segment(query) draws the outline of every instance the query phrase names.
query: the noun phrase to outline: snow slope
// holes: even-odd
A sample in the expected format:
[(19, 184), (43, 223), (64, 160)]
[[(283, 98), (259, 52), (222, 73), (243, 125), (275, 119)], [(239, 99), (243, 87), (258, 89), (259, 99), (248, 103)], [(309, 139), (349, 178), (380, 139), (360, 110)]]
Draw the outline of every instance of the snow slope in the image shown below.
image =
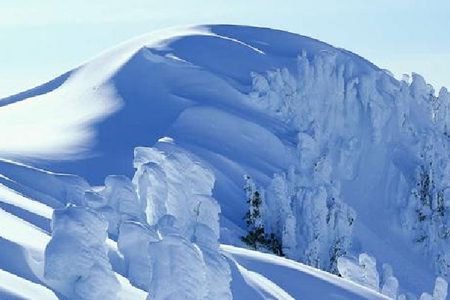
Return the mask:
[[(54, 187), (70, 190), (75, 188), (62, 179), (66, 176), (51, 173), (7, 162), (2, 162), (2, 170), (9, 175), (4, 177), (0, 186), (0, 216), (2, 223), (0, 230), (0, 244), (2, 252), (0, 260), (0, 299), (64, 299), (63, 295), (51, 291), (51, 283), (45, 281), (43, 274), (43, 257), (45, 247), (50, 239), (48, 229), (53, 208), (43, 203), (44, 199), (53, 195), (46, 194), (52, 189), (40, 189), (35, 183), (28, 187), (23, 185), (22, 179), (35, 179), (40, 178), (48, 183), (56, 178)], [(234, 299), (247, 299), (250, 295), (259, 299), (317, 299), (318, 295), (327, 295), (327, 299), (343, 299), (384, 299), (379, 294), (330, 274), (275, 256), (229, 246), (222, 246), (223, 253), (227, 256), (232, 268), (232, 290)], [(122, 288), (118, 299), (146, 299), (146, 293), (130, 285), (127, 279), (116, 273)], [(114, 268), (117, 272), (121, 272), (121, 258), (117, 254), (117, 247), (114, 241), (109, 241), (110, 257)], [(55, 207), (61, 207), (64, 203), (60, 203)], [(287, 281), (286, 274), (292, 279)]]
[[(442, 103), (440, 113), (428, 112), (428, 97), (435, 92), (419, 77), (415, 76), (412, 82), (398, 81), (368, 61), (352, 53), (300, 35), (269, 29), (240, 26), (214, 25), (156, 32), (125, 43), (50, 82), (32, 90), (0, 100), (0, 158), (0, 183), (4, 184), (0, 195), (3, 221), (12, 223), (14, 231), (2, 228), (2, 242), (8, 251), (30, 249), (40, 261), (44, 245), (48, 242), (52, 209), (61, 207), (61, 199), (75, 198), (86, 185), (102, 185), (106, 176), (113, 174), (133, 176), (133, 152), (136, 146), (153, 146), (165, 136), (187, 152), (195, 154), (214, 172), (215, 180), (213, 195), (221, 206), (221, 242), (241, 246), (239, 239), (245, 228), (242, 218), (246, 210), (243, 175), (248, 174), (267, 195), (268, 211), (281, 211), (267, 220), (267, 226), (274, 226), (276, 218), (287, 220), (286, 206), (295, 211), (288, 213), (298, 219), (290, 238), (295, 253), (305, 252), (301, 243), (307, 234), (300, 221), (309, 209), (291, 204), (283, 206), (273, 196), (275, 173), (285, 181), (287, 198), (301, 199), (293, 191), (307, 187), (304, 195), (325, 195), (324, 200), (333, 198), (339, 208), (347, 205), (355, 211), (356, 219), (350, 235), (352, 242), (347, 254), (356, 255), (366, 251), (380, 262), (391, 264), (403, 290), (417, 294), (432, 290), (435, 278), (434, 260), (413, 244), (402, 214), (414, 183), (415, 168), (423, 163), (419, 153), (428, 129), (437, 131), (431, 124), (446, 124), (448, 118), (448, 94), (444, 89), (433, 103)], [(283, 260), (275, 262), (229, 248), (223, 248), (236, 267), (233, 271), (233, 283), (249, 293), (285, 295), (302, 299), (315, 295), (316, 290), (300, 295), (294, 286), (283, 286), (280, 265), (287, 268)], [(324, 277), (301, 267), (290, 267), (299, 271), (298, 277), (314, 281), (316, 277), (333, 294), (337, 283), (340, 296), (348, 292), (363, 297), (373, 297), (365, 290), (356, 292), (345, 283)], [(41, 279), (30, 270), (20, 273), (19, 268), (5, 261), (1, 269), (41, 285)], [(87, 183), (72, 175), (55, 175), (7, 161), (13, 160), (44, 169), (84, 177)], [(17, 266), (30, 265), (26, 253)], [(444, 165), (450, 160), (443, 154), (439, 161)], [(440, 173), (445, 180), (448, 169), (442, 168)], [(280, 277), (271, 277), (266, 270), (271, 270)], [(33, 232), (37, 240), (26, 239)]]

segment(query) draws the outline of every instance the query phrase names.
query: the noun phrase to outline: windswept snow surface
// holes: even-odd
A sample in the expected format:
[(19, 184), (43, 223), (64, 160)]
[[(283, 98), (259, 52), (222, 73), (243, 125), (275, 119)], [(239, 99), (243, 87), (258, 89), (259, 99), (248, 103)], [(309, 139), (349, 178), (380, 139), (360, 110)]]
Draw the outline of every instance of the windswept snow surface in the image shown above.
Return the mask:
[(273, 297), (277, 299), (388, 299), (372, 290), (365, 288), (336, 276), (287, 259), (268, 254), (257, 252), (228, 245), (221, 245), (222, 250), (233, 259), (239, 271), (247, 282), (251, 285), (255, 285), (257, 289), (262, 289), (261, 293), (269, 293)]
[[(433, 89), (418, 75), (399, 81), (360, 56), (307, 37), (276, 30), (241, 26), (215, 25), (163, 31), (146, 35), (125, 43), (50, 82), (32, 90), (0, 100), (0, 222), (9, 225), (0, 227), (0, 269), (42, 286), (42, 255), (50, 236), (49, 220), (54, 209), (80, 200), (89, 186), (102, 185), (107, 175), (124, 175), (132, 179), (134, 148), (175, 143), (181, 153), (191, 153), (214, 174), (215, 180), (212, 196), (221, 204), (220, 234), (222, 243), (242, 246), (239, 237), (245, 233), (243, 218), (247, 208), (243, 175), (249, 175), (265, 196), (266, 226), (281, 236), (291, 257), (331, 270), (330, 249), (336, 253), (356, 256), (364, 252), (376, 258), (380, 269), (383, 262), (391, 265), (400, 285), (400, 292), (409, 291), (416, 295), (433, 290), (437, 270), (445, 267), (448, 242), (440, 240), (447, 232), (432, 232), (436, 228), (448, 228), (443, 217), (450, 208), (450, 163), (447, 137), (450, 126), (450, 95), (443, 88), (436, 97)], [(244, 295), (312, 299), (317, 289), (297, 290), (294, 277), (326, 286), (330, 296), (356, 295), (365, 299), (377, 296), (346, 281), (283, 263), (225, 248), (232, 266), (234, 294), (240, 289)], [(416, 195), (423, 195), (423, 189), (437, 196), (428, 201), (438, 207), (436, 215), (416, 207)], [(9, 262), (4, 253), (22, 253), (14, 260)], [(123, 273), (121, 263), (113, 263), (114, 272)], [(110, 256), (121, 262), (116, 250), (110, 250)], [(298, 268), (287, 280), (283, 273)], [(422, 218), (433, 222), (418, 223)], [(137, 293), (144, 292), (127, 285)]]

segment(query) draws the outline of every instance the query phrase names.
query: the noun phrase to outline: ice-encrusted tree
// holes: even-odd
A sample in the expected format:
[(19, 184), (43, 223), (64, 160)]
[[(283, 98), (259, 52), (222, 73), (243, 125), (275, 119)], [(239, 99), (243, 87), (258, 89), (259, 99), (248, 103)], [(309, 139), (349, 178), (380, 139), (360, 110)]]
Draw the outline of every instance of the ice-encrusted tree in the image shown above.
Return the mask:
[(448, 284), (446, 280), (441, 277), (437, 277), (435, 283), (433, 294), (431, 295), (425, 292), (420, 296), (420, 300), (445, 300), (447, 299), (448, 289)]
[(338, 258), (337, 267), (340, 275), (345, 278), (379, 292), (380, 281), (379, 274), (377, 270), (375, 258), (365, 253), (361, 253), (357, 261), (351, 258), (346, 257), (342, 257)]
[(188, 299), (192, 300), (205, 299), (208, 293), (205, 262), (204, 262), (201, 251), (192, 243), (184, 237), (176, 224), (176, 218), (169, 215), (161, 217), (157, 226), (162, 239), (156, 242), (150, 243), (148, 249), (153, 268), (152, 279), (149, 286), (149, 294), (148, 299), (162, 300), (167, 299)]
[(387, 296), (393, 299), (396, 299), (398, 294), (399, 288), (399, 283), (398, 279), (394, 276), (394, 273), (392, 268), (389, 264), (385, 263), (382, 265), (382, 269), (380, 281), (380, 291), (382, 294)]
[(159, 241), (160, 237), (155, 228), (135, 221), (125, 221), (120, 227), (117, 245), (120, 252), (124, 258), (127, 277), (133, 285), (148, 292), (150, 283), (152, 281), (153, 273), (154, 272), (150, 254), (148, 250), (150, 243), (154, 243)]
[(145, 213), (146, 203), (139, 199), (134, 186), (129, 178), (125, 176), (111, 175), (106, 177), (104, 188), (97, 191), (86, 191), (86, 205), (94, 208), (107, 219), (109, 224), (108, 229), (109, 234), (113, 237), (117, 237), (119, 228), (122, 223), (129, 220), (136, 221), (141, 221), (145, 220)]
[(71, 299), (116, 299), (120, 286), (109, 261), (106, 243), (108, 223), (101, 215), (91, 208), (70, 205), (65, 208), (55, 210), (52, 219), (52, 237), (45, 250), (45, 257), (44, 274), (45, 278), (62, 286), (65, 294)]
[(436, 273), (447, 278), (450, 274), (450, 153), (450, 141), (448, 133), (450, 116), (450, 95), (446, 89), (442, 88), (437, 96), (434, 95), (434, 89), (419, 75), (413, 74), (411, 83), (401, 83), (401, 105), (399, 111), (401, 122), (400, 126), (401, 140), (404, 141), (402, 147), (407, 148), (412, 159), (408, 168), (402, 174), (407, 193), (398, 196), (400, 199), (401, 217), (402, 224), (412, 239), (434, 262)]
[(351, 244), (352, 234), (352, 229), (355, 217), (353, 210), (344, 203), (339, 196), (338, 190), (330, 184), (327, 163), (319, 160), (315, 165), (315, 171), (311, 171), (315, 180), (315, 184), (307, 184), (302, 172), (294, 169), (287, 175), (275, 175), (265, 194), (263, 221), (267, 228), (282, 236), (282, 248), (285, 254), (290, 258), (299, 260), (313, 266), (337, 273), (336, 265), (338, 257), (346, 255)]
[[(201, 250), (206, 269), (207, 284), (208, 286), (205, 300), (226, 299), (232, 299), (231, 289), (230, 291), (231, 272), (230, 267), (226, 259), (220, 251), (219, 242), (213, 230), (208, 225), (196, 222), (192, 224), (191, 229), (192, 234), (190, 240)], [(213, 282), (214, 287), (211, 286)]]
[(413, 179), (413, 184), (412, 189), (406, 203), (406, 208), (403, 214), (403, 223), (406, 228), (410, 230), (415, 243), (433, 258), (437, 274), (447, 277), (450, 273), (450, 229), (450, 158), (448, 151), (450, 144), (447, 137), (443, 133), (428, 132), (418, 145), (418, 153), (420, 164), (417, 165)]
[[(336, 273), (337, 258), (347, 253), (351, 245), (353, 224), (356, 216), (354, 212), (342, 199), (340, 188), (340, 179), (352, 179), (355, 173), (354, 157), (358, 150), (359, 144), (355, 137), (360, 119), (360, 107), (365, 106), (359, 103), (357, 88), (358, 80), (350, 80), (355, 67), (351, 62), (338, 64), (337, 53), (325, 51), (312, 57), (303, 52), (298, 58), (297, 71), (294, 73), (286, 69), (272, 70), (262, 74), (253, 74), (253, 89), (249, 96), (249, 101), (258, 109), (289, 125), (292, 130), (298, 132), (297, 145), (297, 163), (290, 166), (288, 170), (275, 174), (266, 191), (264, 200), (263, 224), (282, 239), (282, 246), (287, 256), (317, 267)], [(377, 124), (377, 131), (381, 130), (383, 118), (375, 117)], [(378, 106), (370, 110), (375, 112)]]
[[(219, 217), (220, 207), (212, 195), (215, 175), (190, 153), (173, 144), (161, 143), (153, 148), (136, 148), (135, 153), (135, 162), (136, 172), (133, 180), (140, 202), (145, 202), (146, 220), (128, 220), (121, 225), (119, 232), (118, 248), (124, 256), (127, 274), (131, 282), (149, 292), (148, 299), (194, 299), (207, 300), (232, 298), (230, 289), (231, 273), (228, 263), (221, 253), (219, 247)], [(219, 283), (220, 287), (214, 287)]]
[[(381, 273), (378, 272), (377, 265), (375, 258), (365, 253), (361, 253), (358, 260), (351, 257), (340, 257), (337, 264), (339, 275), (349, 280), (376, 291), (380, 292), (391, 299), (417, 299), (417, 297), (411, 293), (407, 292), (408, 297), (404, 294), (398, 294), (400, 289), (399, 282), (395, 276), (392, 267), (388, 264), (384, 263), (381, 269)], [(433, 295), (425, 292), (420, 295), (420, 300), (444, 300), (447, 298), (448, 288), (448, 282), (443, 278), (438, 276), (435, 281), (435, 285)]]

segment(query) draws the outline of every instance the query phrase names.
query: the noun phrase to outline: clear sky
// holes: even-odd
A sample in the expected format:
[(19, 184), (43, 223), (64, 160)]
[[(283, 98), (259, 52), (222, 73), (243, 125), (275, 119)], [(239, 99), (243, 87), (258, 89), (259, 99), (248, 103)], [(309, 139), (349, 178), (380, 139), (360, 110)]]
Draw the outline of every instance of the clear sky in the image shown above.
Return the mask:
[(247, 24), (282, 29), (316, 38), (336, 46), (350, 50), (370, 60), (379, 66), (390, 70), (397, 76), (406, 73), (417, 72), (438, 89), (443, 85), (450, 88), (450, 0), (409, 1), (405, 0), (313, 0), (309, 1), (297, 0), (162, 0), (110, 0), (106, 1), (94, 0), (0, 0), (0, 97), (15, 93), (44, 82), (82, 63), (102, 51), (123, 41), (156, 29), (180, 25), (214, 23)]

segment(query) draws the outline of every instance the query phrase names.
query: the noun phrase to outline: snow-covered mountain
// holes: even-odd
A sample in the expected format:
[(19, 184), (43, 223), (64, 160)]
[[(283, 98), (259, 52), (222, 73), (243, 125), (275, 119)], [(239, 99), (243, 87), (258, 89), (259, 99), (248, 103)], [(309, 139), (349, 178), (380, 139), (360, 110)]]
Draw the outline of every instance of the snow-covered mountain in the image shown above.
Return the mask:
[[(310, 38), (276, 30), (241, 26), (213, 25), (157, 32), (129, 41), (40, 87), (0, 100), (0, 223), (0, 289), (0, 299), (50, 299), (57, 297), (88, 299), (113, 294), (123, 299), (161, 299), (246, 299), (250, 297), (288, 299), (375, 299), (420, 296), (424, 291), (444, 300), (450, 268), (450, 159), (449, 155), (450, 95), (444, 87), (438, 94), (417, 73), (400, 81), (361, 57)], [(281, 243), (287, 259), (246, 249), (240, 238), (247, 230), (243, 217), (248, 209), (247, 199), (257, 192), (262, 196), (261, 213), (258, 222)], [(304, 264), (343, 276), (343, 279)]]

